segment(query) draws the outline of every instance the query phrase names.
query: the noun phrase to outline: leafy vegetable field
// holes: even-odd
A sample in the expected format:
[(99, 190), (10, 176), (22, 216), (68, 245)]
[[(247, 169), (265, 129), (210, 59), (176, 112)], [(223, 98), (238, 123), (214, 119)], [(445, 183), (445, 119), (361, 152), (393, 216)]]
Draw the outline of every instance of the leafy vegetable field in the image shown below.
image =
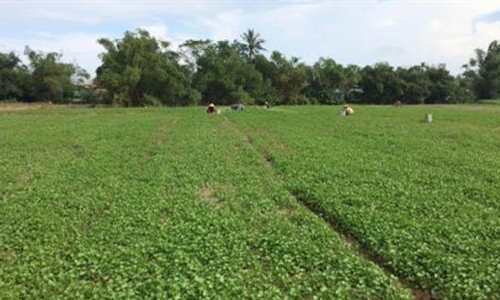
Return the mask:
[[(472, 106), (398, 107), (359, 107), (353, 117), (341, 117), (336, 114), (336, 108), (291, 108), (265, 112), (251, 112), (243, 116), (231, 115), (231, 119), (251, 138), (258, 149), (272, 160), (286, 187), (301, 201), (324, 218), (352, 236), (365, 248), (378, 254), (385, 265), (392, 269), (396, 275), (407, 280), (414, 289), (422, 289), (438, 298), (459, 299), (492, 299), (500, 296), (500, 109), (495, 107)], [(427, 111), (433, 111), (434, 122), (429, 124), (421, 122)]]
[[(439, 297), (445, 299), (492, 299), (500, 293), (500, 106), (358, 107), (353, 117), (342, 117), (337, 114), (338, 107), (281, 107), (270, 109), (251, 108), (245, 112), (206, 116), (203, 108), (113, 109), (46, 109), (0, 113), (0, 299), (104, 298), (231, 299), (239, 298), (266, 299), (402, 299)], [(434, 114), (434, 123), (426, 124), (420, 121), (429, 109)]]

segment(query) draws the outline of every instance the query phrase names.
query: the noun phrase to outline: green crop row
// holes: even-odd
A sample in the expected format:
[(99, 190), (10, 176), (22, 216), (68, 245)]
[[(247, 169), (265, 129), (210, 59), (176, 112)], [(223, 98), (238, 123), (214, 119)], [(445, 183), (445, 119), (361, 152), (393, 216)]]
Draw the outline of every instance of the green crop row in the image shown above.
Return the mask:
[[(481, 106), (418, 107), (358, 107), (353, 117), (339, 117), (336, 107), (295, 107), (249, 111), (244, 115), (230, 115), (229, 119), (248, 135), (257, 149), (271, 160), (277, 173), (281, 175), (286, 188), (308, 207), (353, 236), (368, 250), (378, 254), (395, 273), (410, 283), (414, 289), (423, 289), (444, 299), (493, 299), (500, 295), (500, 187), (500, 109)], [(422, 123), (423, 116), (430, 111), (434, 114), (434, 123)]]
[[(133, 298), (190, 299), (233, 299), (237, 298), (266, 299), (409, 299), (411, 292), (375, 264), (363, 258), (320, 218), (298, 203), (289, 191), (289, 183), (282, 180), (265, 161), (244, 132), (237, 129), (230, 119), (237, 116), (208, 116), (199, 108), (187, 109), (96, 109), (80, 110), (60, 109), (0, 114), (0, 277), (0, 298), (5, 299), (129, 299)], [(260, 120), (264, 115), (248, 114)]]

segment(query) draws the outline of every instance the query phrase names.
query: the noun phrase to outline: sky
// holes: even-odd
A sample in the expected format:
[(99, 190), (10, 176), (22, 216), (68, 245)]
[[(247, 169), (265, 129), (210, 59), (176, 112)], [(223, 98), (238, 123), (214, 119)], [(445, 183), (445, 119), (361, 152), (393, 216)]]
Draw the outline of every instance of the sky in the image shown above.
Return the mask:
[(329, 57), (342, 64), (372, 65), (377, 62), (387, 62), (394, 66), (409, 66), (422, 63), (435, 64), (444, 63), (453, 74), (460, 74), (462, 66), (472, 57), (476, 48), (486, 49), (491, 41), (500, 38), (500, 0), (239, 0), (75, 0), (0, 0), (0, 53), (14, 51), (21, 56), (26, 45), (38, 51), (63, 53), (62, 61), (78, 64), (92, 74), (100, 64), (99, 54), (105, 50), (97, 43), (98, 38), (120, 39), (124, 32), (140, 28), (148, 30), (156, 38), (169, 41), (174, 49), (188, 39), (234, 40), (240, 39), (241, 33), (253, 28), (265, 40), (266, 56), (276, 49), (288, 57), (295, 56), (311, 66), (321, 57)]

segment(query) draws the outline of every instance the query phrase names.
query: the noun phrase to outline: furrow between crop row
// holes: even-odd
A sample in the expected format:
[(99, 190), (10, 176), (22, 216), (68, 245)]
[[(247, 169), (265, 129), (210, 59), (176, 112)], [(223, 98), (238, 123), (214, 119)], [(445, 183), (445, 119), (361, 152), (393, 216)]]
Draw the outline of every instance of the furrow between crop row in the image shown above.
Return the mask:
[[(363, 246), (361, 242), (337, 221), (319, 207), (312, 202), (307, 200), (306, 196), (298, 190), (288, 190), (289, 195), (305, 210), (325, 222), (328, 226), (336, 235), (340, 236), (345, 243), (349, 245), (353, 251), (366, 260), (371, 262), (380, 268), (389, 277), (395, 279), (393, 284), (407, 289), (411, 291), (415, 300), (431, 300), (438, 299), (437, 296), (428, 291), (413, 287), (406, 279), (398, 275), (392, 266), (381, 256), (377, 253)], [(260, 155), (264, 164), (272, 169), (273, 176), (282, 180), (281, 175), (274, 170), (275, 161), (269, 153), (261, 151), (254, 145), (252, 136), (244, 133), (234, 126), (231, 126), (242, 138), (247, 146)], [(229, 122), (226, 117), (227, 122)]]
[(300, 191), (289, 191), (291, 195), (295, 198), (300, 205), (321, 219), (329, 225), (331, 229), (337, 233), (348, 244), (361, 256), (367, 260), (375, 264), (384, 271), (387, 275), (397, 278), (396, 284), (400, 285), (412, 291), (415, 299), (422, 300), (427, 300), (438, 299), (437, 296), (428, 291), (414, 288), (406, 279), (398, 275), (390, 263), (377, 253), (367, 248), (353, 235), (336, 220), (318, 206), (307, 199)]

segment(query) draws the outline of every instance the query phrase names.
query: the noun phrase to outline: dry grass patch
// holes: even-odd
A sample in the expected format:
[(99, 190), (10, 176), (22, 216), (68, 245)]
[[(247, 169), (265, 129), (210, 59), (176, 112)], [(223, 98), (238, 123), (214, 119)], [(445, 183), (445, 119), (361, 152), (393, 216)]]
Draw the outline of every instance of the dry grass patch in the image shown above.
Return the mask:
[(204, 201), (210, 203), (210, 204), (218, 207), (219, 205), (220, 207), (220, 202), (218, 198), (214, 196), (215, 191), (213, 188), (209, 187), (203, 187), (199, 192), (200, 198)]
[(53, 104), (49, 102), (50, 103), (7, 103), (1, 104), (0, 102), (0, 112), (6, 111), (4, 112), (15, 111), (30, 110), (46, 108), (52, 107), (54, 105)]

